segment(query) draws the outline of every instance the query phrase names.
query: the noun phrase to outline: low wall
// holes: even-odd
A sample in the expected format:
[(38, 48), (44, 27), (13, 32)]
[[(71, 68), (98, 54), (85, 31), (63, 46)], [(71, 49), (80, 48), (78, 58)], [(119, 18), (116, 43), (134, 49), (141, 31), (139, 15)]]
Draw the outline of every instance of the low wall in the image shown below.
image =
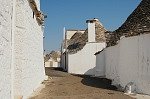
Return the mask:
[(150, 94), (150, 48), (149, 44), (150, 40), (150, 34), (143, 34), (145, 35), (135, 36), (136, 37), (123, 38), (120, 42), (120, 54), (119, 59), (120, 57), (119, 65), (120, 69), (120, 84), (124, 87), (127, 83), (132, 82), (134, 82), (135, 86), (135, 90), (140, 93)]
[(105, 51), (101, 51), (100, 53), (96, 55), (96, 63), (95, 72), (95, 76), (99, 76), (104, 77), (105, 75), (105, 68), (106, 70), (105, 65)]
[(114, 46), (107, 48), (103, 51), (105, 51), (105, 67), (106, 69), (105, 74), (106, 78), (111, 79), (113, 80), (113, 84), (117, 84), (120, 83), (119, 74), (119, 45), (115, 45), (117, 46)]
[[(150, 96), (150, 48), (149, 44), (150, 40), (150, 34), (143, 34), (143, 35), (125, 38), (123, 38), (119, 41), (118, 45), (106, 48), (103, 52), (105, 53), (105, 66), (106, 70), (105, 72), (106, 78), (112, 79), (113, 80), (113, 84), (117, 85), (121, 85), (124, 89), (125, 87), (125, 86), (131, 82), (133, 82), (132, 88), (132, 92), (133, 91), (140, 93), (149, 94)], [(101, 62), (101, 59), (99, 58), (98, 61)], [(103, 55), (99, 56), (98, 57), (103, 57)], [(103, 65), (98, 65), (101, 66)], [(100, 64), (102, 63), (98, 63)], [(103, 62), (102, 64), (104, 64)]]
[(94, 54), (98, 51), (103, 49), (104, 47), (105, 49), (105, 43), (87, 43), (82, 50), (81, 50), (74, 54), (68, 54), (68, 71), (69, 73), (78, 74), (94, 75), (95, 75), (96, 60), (96, 56)]

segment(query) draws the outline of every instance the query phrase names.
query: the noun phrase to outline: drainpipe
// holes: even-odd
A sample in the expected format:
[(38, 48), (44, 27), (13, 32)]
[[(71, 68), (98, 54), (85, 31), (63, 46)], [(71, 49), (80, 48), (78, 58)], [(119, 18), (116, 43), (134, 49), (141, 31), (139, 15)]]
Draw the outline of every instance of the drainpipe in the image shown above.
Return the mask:
[(14, 99), (14, 57), (15, 59), (14, 54), (14, 39), (15, 31), (16, 25), (15, 27), (16, 15), (16, 0), (13, 0), (12, 14), (12, 21), (11, 34), (11, 99)]

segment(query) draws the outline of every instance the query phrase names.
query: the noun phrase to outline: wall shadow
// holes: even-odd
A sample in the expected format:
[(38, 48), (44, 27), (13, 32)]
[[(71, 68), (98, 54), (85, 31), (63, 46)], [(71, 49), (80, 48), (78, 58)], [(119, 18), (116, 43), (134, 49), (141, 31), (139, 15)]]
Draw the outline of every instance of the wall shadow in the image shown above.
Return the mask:
[(81, 83), (87, 86), (89, 86), (99, 88), (111, 90), (113, 90), (117, 91), (117, 87), (116, 87), (110, 84), (113, 82), (109, 79), (105, 78), (101, 78), (87, 75), (73, 75), (76, 76), (83, 78), (81, 81)]
[(93, 68), (92, 68), (85, 72), (84, 75), (95, 75), (95, 69), (97, 67), (95, 67)]
[[(104, 77), (100, 77), (92, 76), (95, 75), (96, 71), (95, 73), (96, 67), (96, 66), (93, 68), (88, 70), (85, 74), (81, 76), (81, 75), (79, 76), (83, 78), (81, 82), (82, 84), (93, 87), (105, 89), (113, 90), (117, 91), (117, 87), (113, 85), (110, 84), (112, 84), (112, 80), (108, 79)], [(90, 73), (91, 75), (89, 75)]]

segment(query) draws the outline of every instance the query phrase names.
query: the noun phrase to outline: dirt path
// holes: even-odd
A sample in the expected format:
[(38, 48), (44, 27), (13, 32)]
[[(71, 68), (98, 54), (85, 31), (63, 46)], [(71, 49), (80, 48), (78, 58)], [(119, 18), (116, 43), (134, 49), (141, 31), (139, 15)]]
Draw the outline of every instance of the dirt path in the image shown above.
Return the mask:
[(39, 93), (39, 94), (29, 99), (132, 99), (131, 97), (127, 96), (121, 92), (115, 91), (116, 89), (116, 87), (110, 85), (111, 82), (109, 80), (105, 79), (87, 76), (82, 76), (72, 75), (61, 71), (57, 69), (51, 68), (46, 68), (46, 73), (49, 77), (49, 79), (48, 80), (43, 82), (43, 83), (45, 86)]

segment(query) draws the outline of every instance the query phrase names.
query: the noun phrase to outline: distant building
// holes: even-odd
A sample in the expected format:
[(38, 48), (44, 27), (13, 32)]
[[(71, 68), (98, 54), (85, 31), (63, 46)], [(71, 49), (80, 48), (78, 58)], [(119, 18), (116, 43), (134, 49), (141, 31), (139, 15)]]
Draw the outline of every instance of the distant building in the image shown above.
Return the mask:
[(65, 69), (63, 70), (67, 70), (67, 65), (68, 63), (66, 57), (67, 59), (66, 50), (68, 46), (68, 41), (74, 37), (78, 35), (78, 36), (83, 34), (85, 31), (86, 30), (82, 30), (70, 29), (66, 29), (68, 30), (64, 30), (64, 36), (63, 41), (61, 45), (61, 67)]
[(49, 59), (49, 60), (45, 62), (45, 67), (60, 67), (60, 58), (57, 58), (57, 60), (55, 60), (52, 58)]
[(60, 53), (61, 55), (60, 51), (52, 51), (44, 57), (44, 61), (45, 67), (60, 67)]
[(72, 35), (72, 36), (69, 40), (65, 40), (65, 42), (63, 44), (65, 45), (64, 52), (62, 52), (62, 56), (61, 61), (62, 65), (61, 65), (64, 69), (70, 73), (77, 74), (83, 74), (90, 75), (94, 75), (95, 70), (94, 69), (96, 65), (96, 56), (95, 58), (94, 53), (105, 48), (106, 45), (105, 40), (105, 34), (106, 30), (105, 29), (99, 21), (98, 19), (93, 19), (91, 20), (87, 20), (88, 28), (82, 33), (79, 31), (78, 31)]
[(42, 25), (44, 21), (44, 16), (40, 10), (40, 1), (38, 0), (1, 0), (0, 3), (0, 10), (1, 8), (0, 15), (0, 99), (26, 99), (38, 86), (44, 79), (45, 75), (44, 67), (43, 52), (43, 34)]

